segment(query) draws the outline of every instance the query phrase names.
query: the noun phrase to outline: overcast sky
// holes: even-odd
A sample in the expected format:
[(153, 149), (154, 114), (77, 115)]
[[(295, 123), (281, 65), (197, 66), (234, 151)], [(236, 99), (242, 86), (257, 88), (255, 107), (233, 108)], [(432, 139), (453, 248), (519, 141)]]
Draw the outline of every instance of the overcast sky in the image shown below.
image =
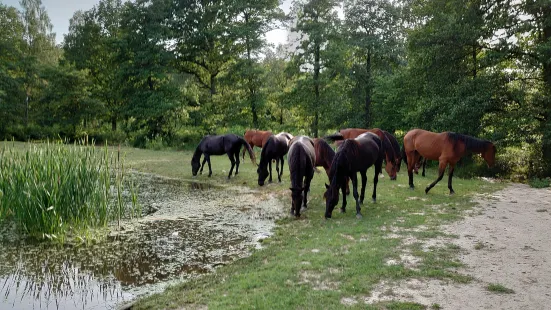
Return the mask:
[[(69, 24), (69, 20), (77, 10), (81, 10), (85, 11), (90, 9), (100, 1), (98, 0), (41, 0), (50, 18), (53, 25), (53, 30), (56, 34), (56, 43), (62, 43), (64, 36), (62, 36), (68, 32)], [(286, 42), (287, 38), (287, 32), (284, 30), (274, 30), (266, 34), (267, 38), (270, 43), (276, 44)], [(19, 0), (0, 0), (3, 4), (20, 8)], [(291, 4), (291, 0), (283, 0), (282, 8), (288, 14)]]

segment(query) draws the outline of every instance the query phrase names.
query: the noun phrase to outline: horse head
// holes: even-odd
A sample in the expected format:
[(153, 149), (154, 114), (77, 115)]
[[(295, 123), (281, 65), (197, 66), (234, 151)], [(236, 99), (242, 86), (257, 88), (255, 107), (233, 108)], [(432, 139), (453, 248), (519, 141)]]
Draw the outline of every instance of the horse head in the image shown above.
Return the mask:
[(200, 166), (200, 158), (197, 158), (193, 157), (191, 161), (192, 171), (192, 175), (195, 176), (196, 176), (199, 170)]
[(394, 162), (391, 160), (386, 160), (386, 162), (385, 169), (390, 178), (390, 180), (396, 180), (397, 176), (397, 170), (395, 162)]
[(497, 153), (496, 147), (493, 143), (489, 142), (486, 148), (482, 154), (481, 154), (484, 159), (489, 167), (493, 167), (495, 163), (495, 159), (496, 151)]
[(258, 177), (258, 184), (259, 186), (263, 186), (267, 177), (268, 177), (269, 173), (267, 167), (268, 166), (261, 162), (257, 169)]
[(292, 209), (295, 210), (295, 214), (299, 214), (300, 210), (302, 206), (303, 198), (303, 193), (304, 189), (302, 188), (295, 188), (291, 187), (290, 189), (292, 192), (291, 197), (292, 195)]
[(332, 212), (334, 208), (338, 203), (339, 197), (339, 190), (338, 186), (334, 186), (325, 184), (326, 190), (326, 191), (323, 196), (326, 202), (326, 207), (325, 218), (331, 218)]

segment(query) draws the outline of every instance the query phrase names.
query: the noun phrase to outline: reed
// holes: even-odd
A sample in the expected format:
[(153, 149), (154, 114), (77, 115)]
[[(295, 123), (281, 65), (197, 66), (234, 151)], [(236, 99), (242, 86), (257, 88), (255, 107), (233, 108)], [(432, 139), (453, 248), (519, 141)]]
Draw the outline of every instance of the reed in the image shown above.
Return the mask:
[[(63, 242), (70, 233), (78, 237), (90, 235), (88, 229), (106, 226), (110, 221), (119, 220), (127, 215), (137, 217), (138, 202), (132, 184), (129, 202), (124, 204), (123, 197), (125, 172), (119, 153), (114, 154), (108, 150), (107, 146), (101, 150), (83, 141), (69, 146), (62, 143), (28, 144), (23, 152), (11, 148), (5, 143), (0, 155), (0, 220), (13, 220), (23, 233), (40, 238), (55, 239)], [(109, 165), (113, 160), (115, 165)]]

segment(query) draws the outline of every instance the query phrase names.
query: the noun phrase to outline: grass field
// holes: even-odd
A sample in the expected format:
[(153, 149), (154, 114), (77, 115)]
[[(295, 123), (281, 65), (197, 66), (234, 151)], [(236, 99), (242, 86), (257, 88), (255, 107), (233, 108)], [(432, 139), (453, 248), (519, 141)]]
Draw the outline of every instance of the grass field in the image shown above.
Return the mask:
[[(311, 188), (309, 208), (299, 220), (287, 217), (279, 221), (275, 234), (264, 242), (265, 248), (255, 252), (249, 257), (218, 269), (213, 274), (170, 288), (163, 293), (154, 295), (138, 301), (134, 309), (195, 308), (206, 306), (210, 309), (287, 308), (302, 309), (367, 308), (363, 302), (347, 306), (340, 303), (342, 298), (354, 298), (358, 300), (368, 296), (375, 285), (384, 280), (397, 280), (409, 278), (436, 278), (462, 282), (469, 282), (470, 278), (452, 271), (461, 264), (457, 260), (458, 247), (450, 245), (428, 251), (423, 250), (420, 242), (404, 245), (401, 240), (412, 236), (420, 241), (442, 235), (438, 225), (461, 218), (474, 204), (470, 200), (473, 195), (495, 191), (504, 185), (476, 180), (455, 179), (454, 188), (457, 194), (453, 196), (448, 195), (446, 178), (426, 196), (423, 190), (436, 176), (434, 170), (428, 170), (426, 179), (415, 175), (416, 190), (410, 191), (407, 186), (407, 174), (403, 170), (396, 181), (390, 181), (388, 177), (379, 180), (377, 203), (366, 202), (362, 208), (363, 220), (355, 219), (354, 205), (350, 200), (347, 214), (339, 214), (337, 206), (330, 221), (324, 219), (325, 202), (322, 197), (327, 177), (324, 172), (315, 175)], [(128, 165), (137, 170), (183, 179), (192, 179), (190, 166), (191, 152), (157, 151), (124, 149)], [(256, 169), (247, 157), (242, 163), (239, 176), (229, 181), (225, 180), (230, 164), (226, 156), (212, 157), (213, 177), (199, 176), (195, 181), (252, 186), (256, 188)], [(271, 184), (259, 190), (280, 193), (287, 212), (290, 207), (289, 174), (286, 166), (283, 184)], [(392, 302), (373, 305), (373, 309), (424, 309), (422, 305), (408, 303)], [(399, 259), (405, 251), (419, 259), (413, 267)], [(372, 171), (370, 169), (366, 197), (372, 194)]]
[[(219, 268), (212, 274), (169, 288), (164, 292), (139, 300), (133, 309), (157, 309), (200, 308), (206, 306), (210, 309), (247, 309), (251, 308), (276, 309), (333, 309), (337, 308), (410, 309), (424, 309), (423, 305), (395, 302), (366, 305), (363, 301), (380, 281), (397, 281), (409, 278), (435, 278), (468, 283), (470, 278), (452, 271), (460, 265), (457, 255), (461, 249), (449, 244), (427, 251), (422, 245), (422, 241), (444, 235), (438, 226), (462, 217), (474, 205), (471, 200), (472, 195), (492, 192), (501, 188), (504, 184), (454, 178), (455, 196), (448, 195), (446, 178), (425, 196), (424, 188), (437, 177), (434, 170), (427, 170), (427, 177), (415, 176), (415, 191), (409, 191), (407, 184), (407, 174), (403, 165), (397, 181), (392, 181), (386, 176), (379, 181), (377, 203), (371, 203), (369, 198), (362, 208), (363, 219), (358, 220), (355, 216), (353, 198), (349, 196), (348, 213), (340, 214), (336, 206), (332, 220), (324, 220), (325, 203), (322, 197), (327, 176), (324, 171), (314, 176), (310, 193), (309, 209), (298, 219), (287, 216), (279, 221), (274, 235), (264, 241), (264, 249), (256, 251), (249, 257)], [(219, 184), (243, 185), (258, 188), (256, 169), (247, 157), (242, 163), (239, 175), (227, 182), (226, 177), (231, 164), (226, 156), (212, 157), (213, 177), (209, 178), (204, 174), (192, 180), (190, 163), (192, 152), (157, 151), (123, 148), (122, 153), (128, 168), (174, 178)], [(282, 184), (271, 184), (258, 190), (279, 193), (287, 214), (290, 208), (289, 173), (286, 165)], [(366, 196), (371, 196), (373, 172), (370, 168)], [(414, 258), (414, 263), (402, 260), (404, 253)], [(359, 302), (345, 306), (341, 301), (351, 299)], [(15, 143), (16, 148), (24, 148), (21, 144)], [(109, 148), (116, 152), (116, 147)]]

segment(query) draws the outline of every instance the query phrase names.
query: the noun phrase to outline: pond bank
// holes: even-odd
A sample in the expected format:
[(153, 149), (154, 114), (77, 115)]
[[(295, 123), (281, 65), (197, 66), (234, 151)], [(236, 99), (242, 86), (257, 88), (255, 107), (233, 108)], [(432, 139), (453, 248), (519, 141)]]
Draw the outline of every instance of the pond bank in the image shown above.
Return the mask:
[(107, 240), (88, 246), (54, 246), (47, 243), (24, 240), (16, 241), (4, 240), (0, 245), (0, 308), (5, 309), (84, 309), (112, 307), (148, 293), (162, 291), (167, 284), (189, 279), (211, 271), (236, 259), (249, 255), (252, 247), (259, 247), (258, 241), (270, 235), (276, 219), (284, 215), (283, 207), (275, 196), (238, 186), (226, 186), (222, 188), (200, 183), (191, 183), (150, 174), (134, 173), (138, 180), (137, 187), (144, 212), (150, 213), (138, 220), (123, 221), (120, 228), (113, 226)]

